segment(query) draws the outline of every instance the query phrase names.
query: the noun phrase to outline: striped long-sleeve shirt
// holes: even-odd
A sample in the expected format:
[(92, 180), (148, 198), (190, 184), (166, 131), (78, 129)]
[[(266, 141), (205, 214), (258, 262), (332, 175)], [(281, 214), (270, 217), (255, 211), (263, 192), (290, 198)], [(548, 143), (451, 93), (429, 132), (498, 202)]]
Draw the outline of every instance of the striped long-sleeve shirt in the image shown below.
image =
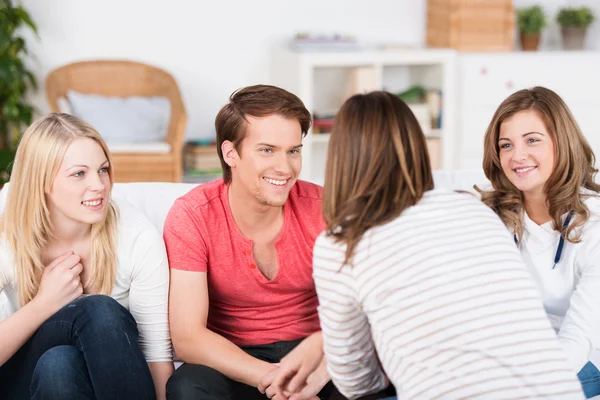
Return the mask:
[(524, 264), (511, 236), (497, 216), (474, 196), (445, 190), (428, 191), (418, 204), (406, 210), (395, 220), (367, 231), (357, 247), (352, 267), (343, 265), (345, 246), (336, 243), (324, 233), (317, 240), (314, 251), (314, 276), (320, 303), (319, 310), (329, 371), (336, 386), (347, 397), (352, 398), (383, 389), (386, 374), (398, 391), (399, 399), (583, 399), (581, 387), (564, 354), (544, 310), (536, 287)]

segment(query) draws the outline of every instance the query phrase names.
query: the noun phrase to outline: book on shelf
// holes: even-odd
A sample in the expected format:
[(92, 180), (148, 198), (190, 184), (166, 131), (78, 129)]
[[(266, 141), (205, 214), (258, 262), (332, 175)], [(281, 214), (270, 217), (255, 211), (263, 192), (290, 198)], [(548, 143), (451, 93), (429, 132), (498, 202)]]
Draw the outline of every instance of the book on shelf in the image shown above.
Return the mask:
[(332, 131), (335, 119), (336, 118), (332, 117), (330, 118), (315, 118), (313, 121), (313, 134), (322, 134), (329, 133)]

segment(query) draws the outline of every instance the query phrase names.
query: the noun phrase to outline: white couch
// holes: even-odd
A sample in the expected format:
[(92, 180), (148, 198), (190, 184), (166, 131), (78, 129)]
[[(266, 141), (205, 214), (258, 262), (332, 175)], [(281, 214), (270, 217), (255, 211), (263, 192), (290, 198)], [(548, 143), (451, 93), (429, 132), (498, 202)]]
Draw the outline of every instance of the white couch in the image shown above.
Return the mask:
[[(123, 201), (130, 203), (145, 213), (145, 214), (158, 229), (162, 232), (166, 215), (176, 199), (186, 193), (198, 184), (178, 183), (163, 183), (141, 182), (139, 183), (115, 183), (113, 190), (113, 197), (117, 205)], [(473, 190), (473, 184), (485, 185), (487, 182), (482, 170), (458, 170), (454, 171), (433, 171), (435, 186), (439, 188), (446, 188), (458, 190)], [(0, 209), (2, 209), (4, 189), (0, 194)], [(317, 181), (316, 184), (323, 184)]]

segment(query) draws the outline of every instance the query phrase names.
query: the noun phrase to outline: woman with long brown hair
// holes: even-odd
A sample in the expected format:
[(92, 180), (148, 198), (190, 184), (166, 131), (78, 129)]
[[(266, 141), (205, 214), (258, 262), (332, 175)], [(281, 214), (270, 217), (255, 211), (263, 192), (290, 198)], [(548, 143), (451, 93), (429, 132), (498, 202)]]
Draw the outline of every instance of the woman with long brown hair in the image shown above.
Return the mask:
[(553, 91), (541, 86), (518, 91), (504, 100), (495, 113), (485, 135), (483, 169), (492, 186), (492, 190), (480, 190), (483, 202), (495, 211), (514, 235), (514, 240), (539, 287), (546, 311), (573, 369), (577, 372), (587, 398), (600, 394), (600, 373), (597, 367), (600, 363), (600, 203), (598, 196), (600, 186), (594, 180), (596, 172), (594, 154), (565, 102)]
[(560, 398), (583, 398), (581, 390), (574, 374), (569, 367), (544, 312), (537, 290), (510, 236), (497, 216), (473, 195), (442, 189), (435, 189), (424, 135), (408, 106), (396, 96), (384, 91), (352, 96), (339, 110), (329, 144), (323, 201), (327, 229), (317, 240), (314, 251), (314, 276), (320, 304), (319, 311), (328, 369), (337, 388), (346, 396), (352, 398), (382, 389), (389, 378), (404, 399), (463, 398), (475, 399)]

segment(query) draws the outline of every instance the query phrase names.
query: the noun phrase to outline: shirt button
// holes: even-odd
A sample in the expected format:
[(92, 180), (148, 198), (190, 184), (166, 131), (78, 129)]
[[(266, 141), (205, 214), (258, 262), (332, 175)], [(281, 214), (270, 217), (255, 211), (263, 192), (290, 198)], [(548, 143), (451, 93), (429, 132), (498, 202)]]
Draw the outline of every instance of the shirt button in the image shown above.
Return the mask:
[(250, 264), (250, 268), (253, 269), (257, 268), (256, 267), (256, 265), (254, 264)]

